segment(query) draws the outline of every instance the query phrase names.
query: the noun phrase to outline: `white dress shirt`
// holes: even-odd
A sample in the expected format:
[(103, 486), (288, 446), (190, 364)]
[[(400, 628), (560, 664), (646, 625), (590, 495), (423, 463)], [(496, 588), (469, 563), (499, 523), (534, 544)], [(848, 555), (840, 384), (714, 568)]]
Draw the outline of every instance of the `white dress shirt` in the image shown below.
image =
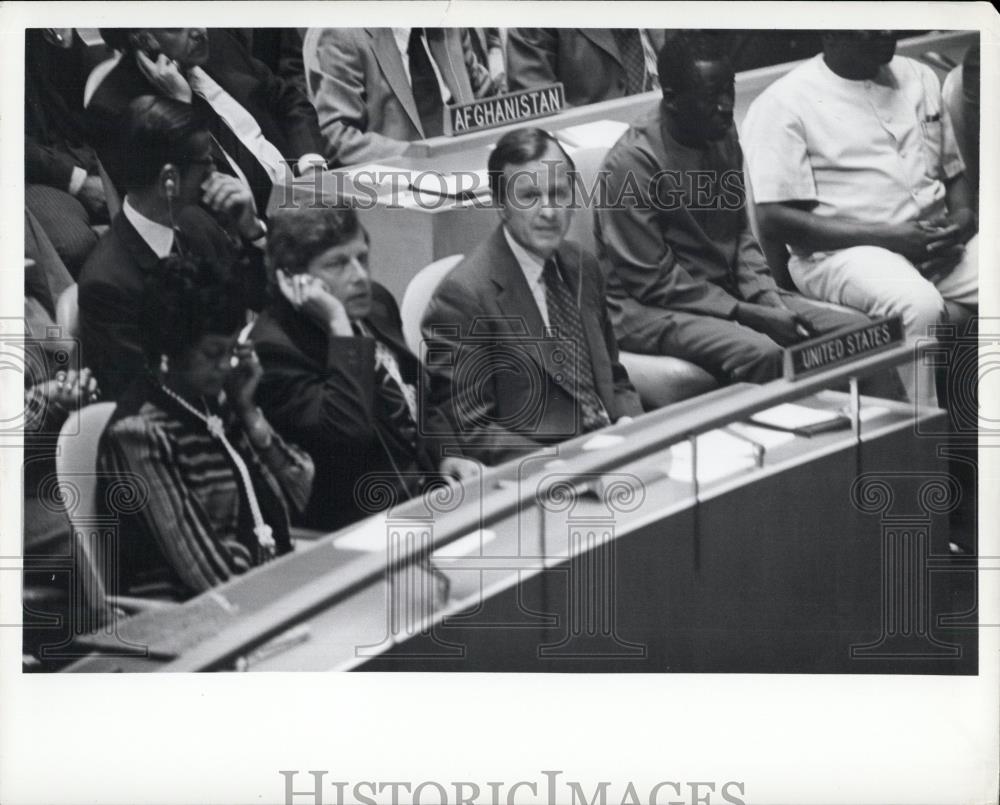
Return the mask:
[[(412, 28), (391, 28), (396, 46), (400, 53), (404, 71), (412, 87), (412, 79), (410, 75), (409, 60), (409, 40)], [(427, 45), (426, 35), (422, 35), (420, 39), (434, 71), (441, 94), (442, 101), (446, 104), (450, 103), (452, 98), (451, 92), (445, 83), (437, 64)]]
[(174, 241), (174, 232), (172, 228), (151, 220), (137, 211), (131, 204), (127, 195), (122, 204), (122, 212), (129, 222), (158, 258), (162, 259), (170, 255)]
[(523, 273), (533, 297), (537, 305), (543, 321), (546, 327), (550, 326), (547, 306), (546, 287), (543, 275), (544, 261), (539, 257), (530, 252), (514, 240), (505, 225), (502, 232)]

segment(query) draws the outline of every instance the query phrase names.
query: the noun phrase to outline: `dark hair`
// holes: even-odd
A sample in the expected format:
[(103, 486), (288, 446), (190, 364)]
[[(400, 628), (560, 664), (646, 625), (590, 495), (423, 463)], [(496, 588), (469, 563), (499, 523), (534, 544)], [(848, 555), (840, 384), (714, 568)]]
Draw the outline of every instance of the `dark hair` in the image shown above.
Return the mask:
[(317, 256), (334, 247), (349, 242), (360, 233), (368, 240), (368, 234), (361, 225), (353, 208), (344, 206), (324, 206), (320, 207), (300, 207), (276, 210), (268, 220), (267, 253), (272, 269), (281, 268), (292, 274), (305, 272), (310, 262)]
[(123, 159), (125, 171), (124, 183), (126, 190), (146, 188), (155, 182), (163, 166), (168, 163), (181, 163), (194, 155), (193, 140), (198, 135), (208, 132), (208, 124), (200, 112), (192, 105), (167, 97), (144, 95), (133, 99), (128, 105), (120, 136), (120, 143), (127, 158)]
[(193, 349), (201, 338), (208, 334), (233, 334), (246, 320), (246, 306), (241, 286), (234, 280), (233, 266), (209, 262), (197, 256), (189, 255), (172, 255), (161, 260), (145, 284), (140, 315), (140, 337), (149, 367), (156, 367), (162, 353), (174, 359)]
[(529, 127), (514, 130), (502, 136), (488, 158), (488, 181), (494, 203), (504, 204), (506, 199), (506, 180), (504, 176), (504, 168), (509, 165), (519, 166), (540, 158), (551, 145), (555, 146), (563, 156), (571, 171), (575, 171), (575, 164), (556, 137), (545, 130), (535, 127)]
[(729, 61), (724, 32), (694, 29), (667, 31), (657, 59), (658, 80), (663, 91), (683, 92), (694, 85), (695, 63), (701, 61)]
[(143, 29), (129, 28), (98, 28), (99, 32), (106, 45), (112, 49), (128, 53), (135, 49), (131, 38), (133, 34)]

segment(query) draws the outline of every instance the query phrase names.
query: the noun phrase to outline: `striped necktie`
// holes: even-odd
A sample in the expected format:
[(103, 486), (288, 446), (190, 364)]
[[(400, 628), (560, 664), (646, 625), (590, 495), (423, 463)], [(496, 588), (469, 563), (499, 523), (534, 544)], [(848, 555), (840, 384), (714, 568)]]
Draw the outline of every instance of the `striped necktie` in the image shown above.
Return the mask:
[(571, 362), (567, 369), (569, 387), (574, 390), (574, 394), (580, 407), (582, 432), (587, 432), (610, 425), (610, 418), (597, 392), (591, 357), (585, 336), (579, 309), (567, 285), (560, 275), (555, 259), (551, 257), (544, 262), (543, 274), (546, 290), (546, 303), (550, 325), (558, 330), (558, 338), (568, 340), (577, 346), (575, 352), (577, 359), (575, 365)]
[(638, 29), (632, 28), (612, 29), (626, 75), (626, 95), (633, 95), (645, 90), (645, 76), (646, 72), (644, 50)]

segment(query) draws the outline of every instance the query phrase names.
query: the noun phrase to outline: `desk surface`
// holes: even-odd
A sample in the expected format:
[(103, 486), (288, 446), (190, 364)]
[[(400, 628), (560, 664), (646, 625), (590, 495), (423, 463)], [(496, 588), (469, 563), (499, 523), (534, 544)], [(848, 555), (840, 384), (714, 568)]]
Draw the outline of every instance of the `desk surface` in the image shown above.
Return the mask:
[[(858, 470), (849, 455), (856, 449), (852, 433), (840, 431), (807, 438), (798, 437), (768, 451), (762, 468), (744, 467), (695, 488), (692, 483), (648, 470), (667, 463), (667, 451), (658, 451), (601, 477), (617, 485), (614, 492), (601, 498), (592, 492), (550, 496), (544, 510), (534, 505), (483, 525), (483, 531), (438, 546), (433, 521), (410, 508), (396, 516), (375, 518), (321, 540), (184, 605), (164, 631), (163, 616), (127, 621), (119, 625), (118, 639), (131, 643), (150, 643), (151, 657), (99, 657), (79, 662), (74, 670), (154, 670), (163, 666), (170, 653), (197, 651), (197, 644), (224, 629), (237, 632), (264, 611), (280, 609), (306, 587), (323, 586), (328, 597), (285, 635), (275, 638), (281, 649), (265, 646), (247, 655), (250, 670), (345, 670), (375, 663), (407, 646), (421, 650), (428, 624), (463, 618), (482, 609), (485, 600), (504, 600), (588, 549), (566, 541), (568, 524), (608, 528), (610, 497), (625, 508), (612, 513), (614, 540), (641, 538), (651, 527), (661, 532), (667, 549), (674, 539), (682, 549), (691, 542), (693, 512), (700, 506), (706, 518), (715, 499), (725, 508), (727, 496), (768, 486), (789, 490), (780, 510), (793, 515), (816, 502), (795, 499), (796, 479), (808, 477), (809, 468), (831, 460), (839, 473)], [(537, 456), (518, 465), (507, 465), (485, 476), (483, 487), (466, 490), (466, 506), (473, 507), (500, 484), (535, 483), (560, 472), (550, 456)], [(910, 434), (912, 412), (908, 406), (869, 400), (879, 411), (863, 425), (862, 444)], [(393, 556), (416, 539), (434, 552), (429, 564), (394, 563)], [(844, 402), (843, 395), (821, 391), (812, 404), (837, 408)], [(719, 521), (730, 526), (740, 519), (728, 511)], [(441, 584), (449, 588), (446, 604), (438, 600)], [(450, 670), (464, 670), (460, 663), (450, 665)], [(938, 416), (940, 412), (928, 411), (921, 416)], [(543, 623), (525, 626), (553, 628)]]

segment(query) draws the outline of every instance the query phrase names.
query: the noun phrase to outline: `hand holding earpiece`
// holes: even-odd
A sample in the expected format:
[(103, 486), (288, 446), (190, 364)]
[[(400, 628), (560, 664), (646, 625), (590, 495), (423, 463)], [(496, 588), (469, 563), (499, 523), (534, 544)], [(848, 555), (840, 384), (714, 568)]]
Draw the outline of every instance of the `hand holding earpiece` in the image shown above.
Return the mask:
[(332, 294), (322, 280), (309, 274), (289, 274), (280, 268), (276, 273), (279, 288), (282, 294), (297, 311), (301, 311), (318, 323), (332, 335), (339, 336), (349, 336), (353, 335), (350, 319), (341, 300)]
[(155, 61), (142, 50), (136, 50), (135, 55), (138, 67), (148, 80), (160, 93), (186, 103), (192, 103), (192, 89), (176, 62), (161, 53), (157, 55)]

